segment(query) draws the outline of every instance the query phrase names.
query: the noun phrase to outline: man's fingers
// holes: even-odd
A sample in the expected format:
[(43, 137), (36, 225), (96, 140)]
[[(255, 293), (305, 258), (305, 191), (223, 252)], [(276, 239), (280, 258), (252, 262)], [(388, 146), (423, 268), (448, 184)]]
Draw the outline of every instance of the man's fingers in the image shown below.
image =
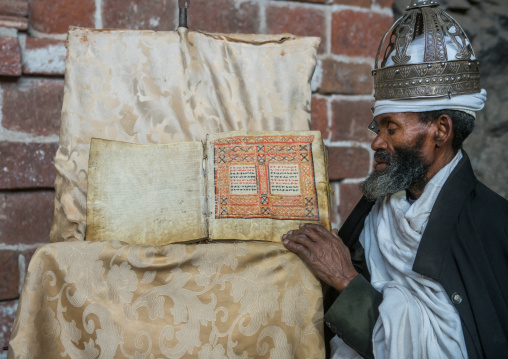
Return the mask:
[(288, 236), (284, 239), (284, 242), (294, 242), (304, 246), (305, 247), (310, 249), (313, 245), (314, 243), (306, 234), (301, 232), (302, 231), (295, 231), (292, 235)]
[(300, 233), (304, 235), (310, 240), (313, 242), (319, 242), (322, 236), (314, 230), (305, 226), (300, 226), (299, 233)]
[(334, 234), (333, 231), (331, 232), (327, 230), (327, 229), (320, 225), (314, 224), (305, 224), (300, 226), (300, 231), (301, 231), (314, 241), (317, 242), (327, 238), (331, 239), (330, 233), (334, 238), (332, 239), (336, 239), (339, 238), (338, 234)]
[[(295, 238), (299, 236), (302, 236), (306, 237), (305, 239), (316, 242), (315, 241), (320, 238), (318, 238), (313, 231), (309, 230), (304, 227), (300, 226), (300, 230), (292, 230), (290, 231), (286, 234), (282, 236), (282, 240)], [(311, 239), (310, 235), (311, 236), (313, 237)]]
[(328, 234), (329, 232), (327, 229), (320, 225), (312, 223), (308, 223), (304, 225), (304, 227), (313, 231), (317, 233), (317, 234), (324, 235)]
[(293, 240), (300, 236), (304, 236), (306, 242), (302, 244), (308, 247), (315, 245), (324, 241), (327, 242), (337, 242), (343, 245), (342, 241), (338, 235), (338, 230), (336, 229), (329, 231), (325, 228), (320, 225), (309, 223), (299, 225), (299, 230), (293, 230), (282, 236), (282, 241), (289, 240)]
[(304, 245), (297, 241), (293, 240), (284, 240), (283, 244), (286, 248), (295, 253), (299, 255), (300, 257), (308, 259), (311, 255), (311, 251)]
[(286, 237), (287, 239), (289, 235), (290, 236), (295, 232), (291, 230), (292, 231), (290, 231), (287, 233), (283, 235), (282, 236), (282, 240), (286, 239)]

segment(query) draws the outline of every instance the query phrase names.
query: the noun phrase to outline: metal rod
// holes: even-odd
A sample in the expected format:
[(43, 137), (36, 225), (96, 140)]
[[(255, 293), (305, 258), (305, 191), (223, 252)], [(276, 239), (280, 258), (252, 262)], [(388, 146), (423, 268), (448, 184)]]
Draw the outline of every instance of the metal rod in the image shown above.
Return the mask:
[(179, 27), (181, 27), (188, 28), (187, 19), (187, 10), (190, 5), (190, 0), (178, 0), (179, 8)]

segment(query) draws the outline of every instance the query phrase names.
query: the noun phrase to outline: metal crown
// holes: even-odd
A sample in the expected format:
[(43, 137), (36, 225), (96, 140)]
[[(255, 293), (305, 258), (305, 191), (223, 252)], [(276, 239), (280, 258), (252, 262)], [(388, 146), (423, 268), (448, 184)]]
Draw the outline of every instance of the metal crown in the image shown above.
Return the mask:
[[(375, 100), (385, 100), (440, 97), (458, 94), (476, 93), (481, 91), (479, 69), (479, 62), (475, 60), (475, 54), (465, 33), (458, 23), (449, 15), (440, 8), (436, 0), (411, 0), (404, 15), (392, 25), (381, 41), (377, 54), (373, 71), (375, 92)], [(425, 48), (422, 59), (414, 59), (410, 64), (411, 56), (406, 53), (413, 40), (424, 37)], [(458, 50), (455, 58), (448, 58), (446, 42), (455, 44)], [(394, 65), (385, 66), (390, 58)], [(383, 56), (380, 67), (379, 63), (381, 52)], [(389, 40), (388, 45), (384, 47), (387, 37)]]

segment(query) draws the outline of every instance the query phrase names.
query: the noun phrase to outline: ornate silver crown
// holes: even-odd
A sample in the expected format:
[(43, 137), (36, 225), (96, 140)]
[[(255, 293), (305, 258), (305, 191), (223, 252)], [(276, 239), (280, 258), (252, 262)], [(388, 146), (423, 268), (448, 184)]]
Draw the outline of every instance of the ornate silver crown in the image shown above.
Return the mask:
[[(385, 100), (451, 96), (457, 94), (477, 93), (481, 91), (479, 69), (479, 65), (469, 40), (461, 27), (453, 18), (440, 8), (436, 0), (411, 0), (404, 15), (396, 21), (384, 36), (380, 44), (375, 61), (375, 68), (372, 73), (374, 77), (375, 100)], [(381, 66), (379, 64), (381, 54), (383, 54)], [(384, 46), (388, 39), (388, 44)]]

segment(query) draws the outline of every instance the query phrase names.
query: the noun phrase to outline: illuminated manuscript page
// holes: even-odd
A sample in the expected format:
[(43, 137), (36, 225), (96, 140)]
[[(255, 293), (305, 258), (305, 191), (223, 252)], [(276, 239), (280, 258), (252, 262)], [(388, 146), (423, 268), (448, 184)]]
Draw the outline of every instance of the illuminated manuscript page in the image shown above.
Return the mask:
[(318, 223), (329, 229), (329, 198), (327, 190), (328, 176), (324, 147), (320, 132), (316, 131), (294, 132), (231, 132), (207, 135), (206, 154), (209, 238), (214, 239), (260, 240), (280, 242), (282, 235), (290, 230), (298, 229), (300, 223)]
[(141, 145), (96, 139), (92, 139), (89, 166), (87, 206), (87, 239), (118, 240), (131, 243), (164, 244), (194, 240), (207, 237), (205, 213), (205, 190), (203, 182), (203, 146), (201, 142), (189, 142), (159, 145)]

